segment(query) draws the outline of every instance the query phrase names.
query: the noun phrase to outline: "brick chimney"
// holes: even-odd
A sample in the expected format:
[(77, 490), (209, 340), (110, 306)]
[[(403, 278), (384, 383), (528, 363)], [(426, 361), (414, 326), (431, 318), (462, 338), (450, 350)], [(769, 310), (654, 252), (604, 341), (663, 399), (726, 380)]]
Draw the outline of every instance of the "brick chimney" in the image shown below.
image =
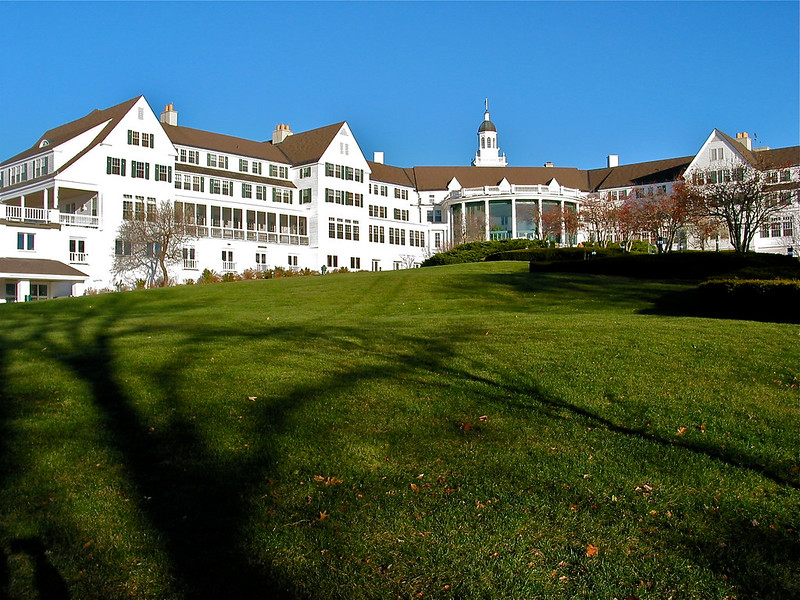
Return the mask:
[(736, 141), (741, 144), (749, 150), (752, 150), (752, 140), (749, 136), (748, 132), (740, 132), (742, 133), (736, 132)]

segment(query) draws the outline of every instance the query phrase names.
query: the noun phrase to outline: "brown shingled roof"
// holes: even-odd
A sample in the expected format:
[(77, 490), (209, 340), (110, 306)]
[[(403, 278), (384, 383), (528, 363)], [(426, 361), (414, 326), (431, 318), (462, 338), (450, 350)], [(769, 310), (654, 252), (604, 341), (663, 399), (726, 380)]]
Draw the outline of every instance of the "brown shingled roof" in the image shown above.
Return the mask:
[(269, 142), (259, 142), (222, 134), (215, 133), (181, 126), (162, 124), (164, 131), (174, 144), (190, 146), (267, 160), (286, 164), (290, 162), (278, 149)]
[[(96, 145), (106, 137), (118, 120), (126, 114), (142, 96), (138, 96), (125, 102), (103, 110), (96, 109), (84, 117), (52, 129), (45, 132), (31, 148), (1, 163), (0, 166), (31, 156), (45, 152), (73, 138), (82, 133), (107, 121), (111, 121), (93, 141), (86, 150)], [(43, 140), (50, 142), (45, 148), (39, 148)], [(71, 161), (59, 170), (62, 170), (74, 161)]]
[(47, 259), (17, 258), (0, 258), (0, 273), (23, 275), (35, 275), (44, 277), (53, 276), (63, 279), (65, 278), (84, 279), (88, 278), (88, 275), (76, 269), (58, 261)]
[(308, 163), (317, 162), (330, 145), (345, 122), (337, 123), (308, 131), (295, 134), (288, 137), (279, 144), (273, 146), (280, 150), (292, 164), (296, 166)]
[(668, 182), (676, 180), (690, 164), (694, 156), (676, 158), (623, 165), (616, 167), (597, 169), (588, 171), (589, 189), (595, 190)]
[(405, 186), (414, 187), (413, 173), (413, 169), (402, 168), (371, 161), (367, 161), (371, 171), (370, 180)]
[(754, 153), (764, 166), (770, 168), (778, 168), (788, 166), (793, 166), (800, 165), (800, 146), (794, 146), (790, 147), (757, 151)]
[(586, 171), (575, 168), (557, 167), (481, 167), (458, 166), (454, 167), (414, 167), (414, 177), (419, 191), (434, 190), (443, 190), (447, 188), (447, 184), (455, 177), (462, 186), (466, 188), (486, 186), (497, 186), (505, 177), (511, 184), (520, 185), (546, 185), (554, 178), (563, 186), (578, 189), (586, 189), (588, 184)]

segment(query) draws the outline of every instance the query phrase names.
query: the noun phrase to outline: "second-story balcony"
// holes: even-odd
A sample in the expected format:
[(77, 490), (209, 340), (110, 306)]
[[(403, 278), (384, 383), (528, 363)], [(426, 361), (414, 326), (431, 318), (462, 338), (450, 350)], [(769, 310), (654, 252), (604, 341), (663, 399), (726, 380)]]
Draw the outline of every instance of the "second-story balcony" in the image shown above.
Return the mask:
[(8, 205), (0, 203), (0, 220), (10, 221), (24, 223), (47, 224), (47, 223), (81, 227), (98, 228), (100, 223), (99, 217), (90, 215), (80, 214), (63, 213), (55, 209), (49, 209), (32, 207)]
[(452, 200), (466, 198), (499, 196), (518, 195), (523, 194), (541, 197), (552, 196), (568, 197), (578, 199), (582, 194), (581, 190), (558, 185), (513, 185), (507, 186), (486, 186), (467, 188), (451, 191), (447, 198)]
[(82, 252), (70, 252), (69, 262), (75, 264), (88, 264), (88, 253)]

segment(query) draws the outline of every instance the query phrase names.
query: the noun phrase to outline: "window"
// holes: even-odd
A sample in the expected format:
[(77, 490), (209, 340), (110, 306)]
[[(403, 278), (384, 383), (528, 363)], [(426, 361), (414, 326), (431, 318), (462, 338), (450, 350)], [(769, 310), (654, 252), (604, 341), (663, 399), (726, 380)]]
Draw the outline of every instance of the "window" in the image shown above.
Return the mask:
[(197, 191), (204, 192), (204, 178), (197, 176), (192, 176), (192, 190)]
[(195, 270), (197, 269), (196, 250), (194, 247), (183, 247), (182, 250), (183, 265), (185, 269)]
[(221, 190), (221, 184), (220, 180), (211, 178), (209, 181), (209, 193), (214, 194), (219, 194)]
[(351, 269), (356, 270), (360, 270), (360, 257), (351, 257), (350, 266)]
[(792, 177), (792, 174), (790, 169), (786, 169), (782, 171), (781, 172), (781, 176), (780, 178), (781, 182), (787, 182), (791, 181)]
[(143, 120), (144, 118), (144, 108), (140, 107), (139, 107), (137, 111), (138, 118), (139, 120)]
[(245, 198), (252, 198), (252, 185), (247, 183), (242, 183), (242, 197)]
[(34, 251), (34, 240), (35, 234), (31, 233), (27, 233), (19, 232), (17, 236), (17, 250), (23, 250)]
[(711, 161), (723, 160), (724, 156), (724, 152), (723, 148), (712, 148), (710, 152), (710, 157)]
[(291, 204), (292, 202), (292, 191), (287, 189), (273, 188), (273, 202), (281, 202)]
[(222, 185), (221, 190), (223, 195), (233, 196), (233, 189), (234, 185), (233, 181), (226, 180), (222, 180)]
[(131, 176), (134, 178), (140, 178), (149, 179), (149, 163), (144, 163), (136, 161), (132, 161)]
[(69, 244), (70, 262), (75, 263), (86, 263), (85, 240), (81, 239), (70, 239)]
[(257, 267), (262, 268), (266, 268), (267, 264), (267, 254), (264, 252), (256, 252), (255, 256), (255, 260)]
[(327, 267), (331, 268), (335, 268), (338, 267), (338, 256), (334, 255), (327, 255)]
[(107, 157), (107, 174), (111, 174), (125, 176), (126, 172), (126, 160), (117, 158)]
[(266, 186), (261, 185), (257, 185), (256, 188), (256, 199), (259, 200), (266, 200), (267, 195)]
[(172, 182), (172, 166), (155, 165), (154, 171), (155, 175), (155, 181), (163, 181)]
[(442, 223), (442, 211), (438, 209), (432, 210), (427, 210), (427, 221), (435, 223)]
[(299, 176), (301, 179), (311, 177), (311, 168), (312, 167), (308, 166), (306, 167), (302, 167), (300, 170)]
[(239, 171), (241, 172), (245, 172), (245, 173), (249, 171), (249, 161), (245, 159), (239, 159)]
[(440, 232), (435, 232), (435, 241), (434, 243), (436, 248), (440, 248), (441, 246), (441, 241), (442, 237)]
[(789, 237), (793, 236), (793, 216), (785, 216), (783, 222), (783, 236)]
[(262, 163), (258, 161), (252, 161), (251, 168), (252, 166), (252, 172), (255, 174), (260, 175), (262, 172)]
[(371, 262), (371, 269), (374, 273), (381, 270), (380, 265), (380, 260), (374, 258)]
[(312, 188), (308, 188), (299, 190), (299, 203), (303, 204), (312, 203)]
[(219, 155), (211, 153), (207, 153), (207, 166), (213, 167), (217, 167), (221, 169), (228, 169), (228, 157), (223, 155)]
[(131, 242), (118, 239), (115, 242), (115, 256), (131, 256)]
[(123, 200), (123, 220), (133, 220), (133, 200)]
[(30, 288), (30, 300), (34, 301), (39, 300), (43, 300), (48, 298), (48, 284), (39, 284), (31, 283)]
[(192, 150), (180, 149), (179, 154), (178, 161), (185, 163), (199, 164), (199, 151)]
[(39, 177), (48, 174), (48, 157), (42, 157), (34, 160), (34, 177)]
[(288, 255), (288, 265), (291, 267), (297, 267), (298, 265), (298, 259), (297, 255)]
[(771, 220), (771, 231), (772, 237), (780, 237), (782, 232), (781, 227), (781, 217), (773, 217)]
[(281, 166), (270, 164), (269, 167), (269, 177), (277, 177), (283, 179), (288, 179), (288, 167)]

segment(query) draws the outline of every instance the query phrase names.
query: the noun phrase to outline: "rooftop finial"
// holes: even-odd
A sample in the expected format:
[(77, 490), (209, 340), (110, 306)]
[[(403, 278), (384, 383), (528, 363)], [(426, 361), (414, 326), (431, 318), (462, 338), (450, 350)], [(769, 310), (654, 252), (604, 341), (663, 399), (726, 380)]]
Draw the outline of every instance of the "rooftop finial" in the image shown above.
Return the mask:
[(488, 111), (488, 98), (485, 98), (485, 110)]
[(488, 98), (485, 98), (485, 121), (489, 121), (490, 119), (490, 117), (488, 107)]

